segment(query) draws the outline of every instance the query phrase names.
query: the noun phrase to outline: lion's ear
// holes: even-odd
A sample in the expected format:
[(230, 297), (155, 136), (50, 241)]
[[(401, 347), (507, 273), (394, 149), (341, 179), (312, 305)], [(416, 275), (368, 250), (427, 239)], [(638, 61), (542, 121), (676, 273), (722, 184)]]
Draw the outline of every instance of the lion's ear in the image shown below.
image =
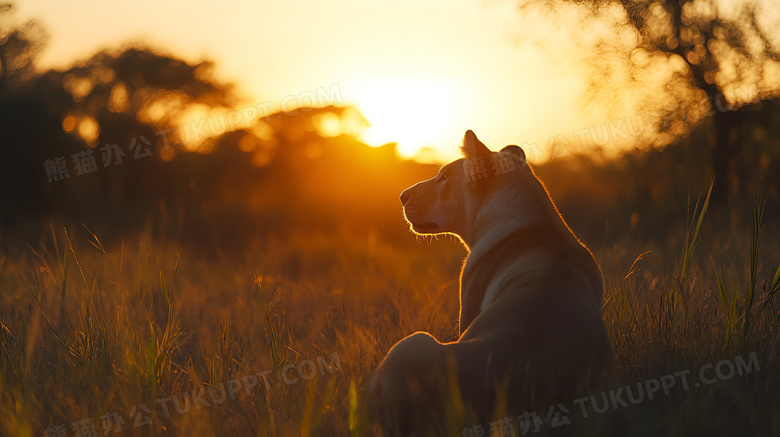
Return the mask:
[(519, 157), (524, 161), (526, 161), (526, 156), (523, 150), (523, 149), (516, 145), (509, 145), (500, 150), (502, 151), (500, 152), (508, 152), (514, 155)]
[(489, 149), (477, 138), (473, 131), (469, 130), (466, 131), (461, 149), (463, 154), (466, 158), (473, 158), (481, 156), (486, 156), (491, 153)]

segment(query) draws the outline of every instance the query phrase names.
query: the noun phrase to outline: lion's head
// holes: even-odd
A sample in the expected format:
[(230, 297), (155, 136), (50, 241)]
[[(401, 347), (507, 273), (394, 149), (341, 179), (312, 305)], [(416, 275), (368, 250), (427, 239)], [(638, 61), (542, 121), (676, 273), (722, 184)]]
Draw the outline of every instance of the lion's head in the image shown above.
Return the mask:
[(405, 216), (414, 232), (420, 234), (429, 234), (452, 233), (465, 240), (473, 231), (479, 211), (484, 210), (486, 202), (501, 197), (517, 198), (513, 194), (525, 178), (524, 173), (531, 174), (524, 152), (520, 147), (512, 145), (505, 147), (499, 152), (491, 152), (470, 129), (465, 134), (462, 147), (464, 157), (442, 167), (436, 176), (431, 179), (420, 182), (405, 190), (401, 195)]

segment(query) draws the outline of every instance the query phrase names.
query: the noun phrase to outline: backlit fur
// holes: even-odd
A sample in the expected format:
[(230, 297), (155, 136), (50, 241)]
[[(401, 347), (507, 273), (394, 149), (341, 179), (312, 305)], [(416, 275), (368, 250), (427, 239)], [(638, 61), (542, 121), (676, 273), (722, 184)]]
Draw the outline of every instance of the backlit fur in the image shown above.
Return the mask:
[(527, 162), (523, 150), (516, 146), (507, 146), (499, 152), (492, 152), (469, 130), (463, 142), (464, 157), (443, 167), (435, 177), (408, 188), (402, 195), (405, 216), (414, 232), (425, 235), (448, 233), (456, 235), (469, 251), (460, 276), (460, 337), (452, 343), (441, 343), (426, 332), (414, 333), (395, 344), (374, 373), (370, 387), (375, 412), (405, 434), (441, 419), (455, 395), (459, 393), (469, 410), (490, 419), (497, 405), (502, 405), (510, 416), (572, 400), (589, 390), (611, 367), (613, 352), (602, 321), (603, 278), (599, 267), (589, 250), (577, 239), (558, 212), (548, 193)]

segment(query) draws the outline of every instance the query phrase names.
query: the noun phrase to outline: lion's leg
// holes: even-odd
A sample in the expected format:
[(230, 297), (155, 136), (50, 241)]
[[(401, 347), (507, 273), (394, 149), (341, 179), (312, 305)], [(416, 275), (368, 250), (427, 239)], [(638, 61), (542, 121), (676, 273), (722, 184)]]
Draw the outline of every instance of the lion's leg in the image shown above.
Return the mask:
[(397, 398), (401, 397), (408, 401), (408, 396), (418, 396), (424, 388), (425, 382), (431, 372), (431, 364), (441, 361), (441, 356), (443, 345), (426, 332), (417, 332), (404, 338), (393, 346), (377, 369), (371, 381), (371, 391), (379, 396), (383, 402), (393, 402)]
[(436, 405), (437, 389), (442, 368), (445, 347), (427, 332), (417, 332), (406, 337), (393, 346), (375, 372), (370, 383), (371, 398), (374, 404), (372, 409), (377, 418), (385, 422), (403, 426), (422, 421), (438, 412), (425, 410)]
[(426, 332), (417, 332), (398, 342), (389, 352), (374, 374), (370, 387), (375, 403), (375, 413), (392, 423), (415, 424), (425, 423), (447, 415), (447, 411), (458, 414), (473, 412), (487, 408), (491, 410), (495, 402), (496, 392), (491, 370), (492, 366), (501, 367), (500, 357), (493, 354), (494, 345), (487, 341), (473, 341), (442, 344)]

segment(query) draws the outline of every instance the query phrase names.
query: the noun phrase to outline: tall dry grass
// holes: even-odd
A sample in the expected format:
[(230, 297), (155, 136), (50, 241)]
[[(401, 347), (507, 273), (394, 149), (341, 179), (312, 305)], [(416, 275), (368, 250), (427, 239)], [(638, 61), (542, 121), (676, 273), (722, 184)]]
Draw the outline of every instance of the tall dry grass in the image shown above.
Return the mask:
[[(457, 339), (458, 274), (465, 251), (448, 238), (388, 242), (373, 234), (299, 232), (269, 240), (243, 258), (223, 258), (192, 253), (142, 234), (107, 248), (88, 229), (51, 227), (49, 236), (23, 250), (0, 254), (0, 427), (5, 435), (44, 435), (62, 424), (69, 435), (75, 435), (72, 423), (91, 418), (98, 434), (102, 436), (101, 417), (122, 417), (122, 435), (370, 435), (364, 390), (372, 371), (395, 342), (417, 330), (427, 330), (443, 342)], [(614, 387), (634, 383), (730, 358), (755, 352), (761, 371), (696, 389), (674, 391), (671, 395), (589, 417), (561, 430), (543, 426), (540, 435), (565, 432), (581, 435), (777, 435), (780, 430), (780, 367), (778, 363), (778, 301), (780, 248), (773, 225), (762, 224), (763, 203), (759, 202), (748, 226), (710, 227), (706, 194), (693, 209), (688, 228), (664, 241), (646, 241), (633, 235), (607, 245), (590, 244), (607, 280), (604, 317), (615, 351)], [(226, 386), (226, 382), (269, 370), (270, 388), (260, 385), (218, 404), (191, 406), (183, 413), (168, 402), (168, 417), (157, 400)], [(311, 379), (283, 384), (280, 369), (324, 356), (333, 364), (333, 352), (338, 354), (338, 366)], [(135, 427), (141, 403), (150, 408), (150, 423)], [(471, 419), (462, 418), (446, 433), (459, 432)]]

